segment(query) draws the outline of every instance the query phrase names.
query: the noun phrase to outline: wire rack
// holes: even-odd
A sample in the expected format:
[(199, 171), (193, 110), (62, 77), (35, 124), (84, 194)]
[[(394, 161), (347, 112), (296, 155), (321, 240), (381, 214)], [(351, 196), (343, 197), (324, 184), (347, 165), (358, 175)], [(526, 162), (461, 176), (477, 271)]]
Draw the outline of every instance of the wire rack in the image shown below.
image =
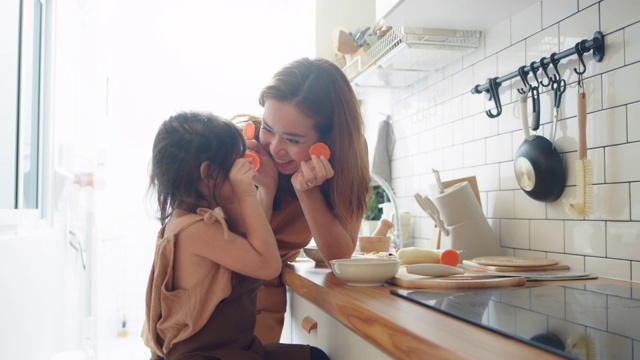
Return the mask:
[[(396, 27), (390, 31), (370, 48), (366, 53), (353, 59), (342, 70), (351, 81), (374, 64), (375, 65), (397, 49), (404, 46), (410, 48), (430, 50), (461, 52), (469, 51), (476, 48), (480, 45), (481, 32), (472, 30), (457, 30), (435, 29), (408, 27)], [(418, 69), (421, 70), (436, 70), (434, 69)]]

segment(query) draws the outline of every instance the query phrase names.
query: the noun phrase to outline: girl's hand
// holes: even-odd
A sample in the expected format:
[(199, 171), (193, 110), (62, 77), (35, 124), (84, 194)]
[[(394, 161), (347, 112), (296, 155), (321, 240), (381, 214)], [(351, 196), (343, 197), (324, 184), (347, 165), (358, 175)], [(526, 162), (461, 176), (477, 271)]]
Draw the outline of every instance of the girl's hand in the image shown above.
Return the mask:
[(292, 183), (295, 189), (299, 191), (303, 191), (322, 185), (327, 180), (333, 177), (335, 173), (329, 161), (323, 156), (319, 157), (313, 154), (310, 159), (300, 163), (300, 168), (292, 178)]
[(257, 154), (260, 160), (260, 167), (254, 177), (254, 184), (261, 188), (271, 189), (275, 192), (278, 180), (278, 172), (275, 163), (271, 157), (257, 141), (253, 140), (247, 142), (247, 149), (252, 151)]
[(234, 163), (229, 173), (229, 180), (234, 193), (237, 197), (250, 196), (256, 196), (257, 192), (253, 180), (256, 171), (255, 171), (253, 166), (246, 158), (238, 158)]

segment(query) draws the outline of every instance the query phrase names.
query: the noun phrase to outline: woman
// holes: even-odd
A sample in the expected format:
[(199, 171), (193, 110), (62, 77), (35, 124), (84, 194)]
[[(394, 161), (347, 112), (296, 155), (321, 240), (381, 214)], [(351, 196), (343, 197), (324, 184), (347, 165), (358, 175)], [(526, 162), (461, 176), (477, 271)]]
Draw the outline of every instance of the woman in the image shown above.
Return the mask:
[[(302, 58), (289, 64), (277, 72), (269, 84), (260, 92), (259, 103), (265, 109), (256, 141), (249, 141), (247, 146), (260, 155), (261, 166), (255, 179), (259, 198), (272, 226), (283, 262), (294, 260), (303, 248), (313, 239), (327, 262), (335, 259), (351, 257), (356, 245), (358, 233), (366, 205), (370, 182), (367, 150), (358, 100), (348, 80), (340, 68), (328, 60)], [(286, 291), (278, 276), (264, 284), (258, 295), (258, 317), (255, 334), (265, 343), (279, 341), (286, 309)], [(309, 155), (309, 148), (317, 142), (324, 142), (331, 150), (330, 159)]]

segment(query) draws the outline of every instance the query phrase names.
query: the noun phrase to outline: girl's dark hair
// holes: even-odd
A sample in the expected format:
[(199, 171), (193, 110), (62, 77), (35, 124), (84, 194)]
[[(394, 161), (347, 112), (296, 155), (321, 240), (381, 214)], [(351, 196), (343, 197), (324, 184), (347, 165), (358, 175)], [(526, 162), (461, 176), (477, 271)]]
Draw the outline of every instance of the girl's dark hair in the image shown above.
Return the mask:
[[(211, 205), (210, 198), (215, 200), (215, 191), (221, 182), (227, 179), (231, 168), (235, 161), (245, 153), (246, 144), (239, 129), (226, 119), (207, 112), (180, 112), (164, 121), (160, 127), (154, 140), (151, 164), (149, 188), (155, 190), (156, 194), (160, 222), (164, 225), (175, 209), (179, 208), (193, 212), (199, 207)], [(198, 187), (202, 179), (200, 171), (201, 164), (208, 161), (209, 163), (206, 172), (206, 179), (213, 179), (213, 186), (208, 187), (209, 194), (202, 194)]]
[(327, 144), (331, 150), (330, 162), (335, 171), (335, 176), (321, 186), (326, 200), (340, 223), (345, 224), (354, 217), (362, 217), (366, 207), (370, 181), (368, 158), (364, 130), (364, 126), (360, 111), (359, 102), (348, 79), (340, 68), (329, 60), (318, 58), (314, 59), (302, 58), (290, 63), (276, 73), (269, 84), (259, 94), (259, 104), (263, 106), (270, 100), (291, 104), (314, 120), (314, 127), (321, 141)]

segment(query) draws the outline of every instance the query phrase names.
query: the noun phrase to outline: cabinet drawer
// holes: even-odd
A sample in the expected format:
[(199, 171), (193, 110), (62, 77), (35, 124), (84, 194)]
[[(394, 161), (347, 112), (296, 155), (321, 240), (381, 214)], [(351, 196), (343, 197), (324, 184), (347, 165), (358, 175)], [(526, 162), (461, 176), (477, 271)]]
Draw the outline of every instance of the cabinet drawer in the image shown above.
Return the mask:
[(309, 344), (321, 348), (329, 355), (332, 360), (338, 360), (343, 359), (347, 360), (360, 359), (372, 360), (385, 359), (391, 359), (390, 357), (346, 327), (313, 304), (292, 291), (290, 304), (291, 316), (292, 338), (293, 343)]

